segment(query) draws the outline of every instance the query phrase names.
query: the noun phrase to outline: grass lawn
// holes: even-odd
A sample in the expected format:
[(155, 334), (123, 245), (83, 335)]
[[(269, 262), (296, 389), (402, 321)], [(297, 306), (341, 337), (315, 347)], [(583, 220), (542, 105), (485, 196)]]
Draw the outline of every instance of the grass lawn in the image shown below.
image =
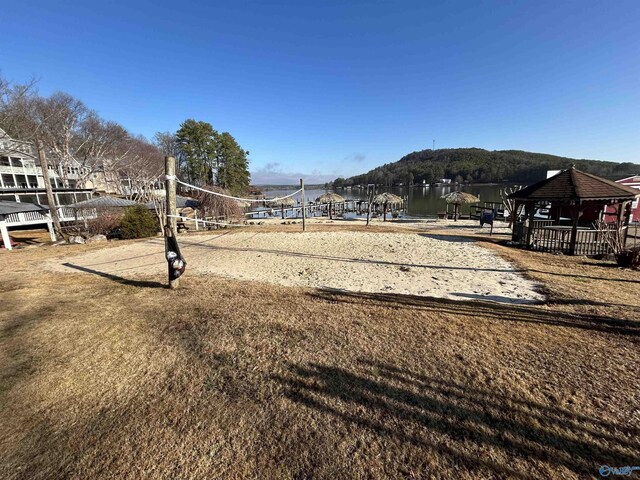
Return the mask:
[(179, 290), (166, 290), (161, 277), (136, 281), (77, 273), (49, 274), (38, 263), (103, 246), (45, 247), (0, 254), (0, 479), (99, 478), (599, 478), (599, 466), (640, 465), (640, 274), (582, 257), (553, 256), (507, 248), (485, 238), (484, 243), (521, 267), (529, 276), (545, 285), (550, 301), (543, 305), (512, 305), (371, 293), (363, 294), (235, 281), (211, 276), (184, 276)]

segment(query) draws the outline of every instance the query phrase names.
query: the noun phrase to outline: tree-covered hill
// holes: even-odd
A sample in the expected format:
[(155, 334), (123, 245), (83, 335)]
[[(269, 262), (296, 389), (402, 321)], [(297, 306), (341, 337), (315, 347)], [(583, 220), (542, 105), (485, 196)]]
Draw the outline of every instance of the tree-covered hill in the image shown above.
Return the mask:
[(569, 168), (573, 163), (578, 169), (611, 179), (622, 178), (640, 173), (640, 168), (638, 164), (566, 158), (552, 155), (513, 150), (493, 151), (475, 148), (424, 150), (408, 154), (396, 162), (378, 167), (364, 174), (345, 179), (339, 178), (334, 181), (334, 187), (348, 186), (371, 183), (389, 185), (436, 182), (442, 178), (448, 178), (460, 182), (503, 182), (528, 183), (544, 179), (548, 170)]

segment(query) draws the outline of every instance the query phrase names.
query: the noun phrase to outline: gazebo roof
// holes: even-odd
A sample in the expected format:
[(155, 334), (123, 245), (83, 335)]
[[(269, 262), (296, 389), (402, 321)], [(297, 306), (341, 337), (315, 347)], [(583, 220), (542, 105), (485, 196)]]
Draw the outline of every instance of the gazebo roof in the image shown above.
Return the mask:
[(626, 186), (576, 169), (572, 167), (562, 171), (554, 176), (536, 183), (509, 195), (509, 198), (526, 201), (565, 201), (563, 202), (586, 200), (631, 200), (639, 194), (638, 190)]
[[(176, 208), (180, 209), (185, 208), (197, 208), (200, 204), (200, 202), (196, 200), (189, 197), (179, 196), (181, 195), (176, 195)], [(146, 208), (151, 210), (155, 209), (155, 205), (153, 201), (150, 201), (145, 204)], [(164, 196), (159, 196), (162, 203), (166, 201)]]
[(121, 198), (108, 196), (102, 196), (83, 201), (70, 205), (71, 208), (81, 209), (102, 208), (116, 208), (129, 207), (137, 204), (137, 202)]
[(18, 213), (35, 212), (45, 212), (49, 210), (49, 207), (38, 204), (29, 203), (25, 202), (16, 202), (10, 201), (0, 200), (0, 215), (9, 215)]
[(333, 203), (345, 201), (343, 197), (333, 192), (327, 192), (323, 194), (316, 198), (316, 201), (320, 203), (328, 203), (333, 202)]

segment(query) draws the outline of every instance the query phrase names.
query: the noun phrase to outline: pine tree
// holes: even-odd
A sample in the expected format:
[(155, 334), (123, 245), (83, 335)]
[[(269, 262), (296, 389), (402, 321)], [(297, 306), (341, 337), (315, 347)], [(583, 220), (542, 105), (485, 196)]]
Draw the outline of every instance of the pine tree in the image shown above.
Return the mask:
[(248, 191), (250, 178), (250, 174), (248, 168), (248, 157), (249, 152), (242, 149), (233, 136), (227, 132), (223, 132), (218, 139), (217, 154), (218, 167), (217, 184), (235, 194), (240, 194)]
[(217, 177), (219, 168), (217, 147), (219, 135), (217, 131), (213, 129), (212, 125), (206, 122), (189, 119), (182, 123), (176, 135), (176, 139), (181, 173), (187, 177), (191, 183), (201, 185), (213, 183)]

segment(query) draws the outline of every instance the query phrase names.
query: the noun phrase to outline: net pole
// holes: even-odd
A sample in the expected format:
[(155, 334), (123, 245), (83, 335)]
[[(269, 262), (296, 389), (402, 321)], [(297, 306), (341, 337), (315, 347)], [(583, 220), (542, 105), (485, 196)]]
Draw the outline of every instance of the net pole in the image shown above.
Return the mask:
[(306, 231), (306, 218), (305, 199), (304, 180), (300, 179), (301, 198), (302, 212), (302, 222), (303, 232)]
[[(166, 220), (165, 225), (169, 228), (165, 228), (165, 236), (172, 236), (175, 238), (177, 234), (176, 205), (176, 188), (175, 165), (175, 158), (171, 156), (165, 156), (165, 168), (166, 214)], [(173, 277), (171, 264), (168, 261), (168, 278), (169, 288), (174, 289), (178, 288), (179, 284), (179, 279)]]

